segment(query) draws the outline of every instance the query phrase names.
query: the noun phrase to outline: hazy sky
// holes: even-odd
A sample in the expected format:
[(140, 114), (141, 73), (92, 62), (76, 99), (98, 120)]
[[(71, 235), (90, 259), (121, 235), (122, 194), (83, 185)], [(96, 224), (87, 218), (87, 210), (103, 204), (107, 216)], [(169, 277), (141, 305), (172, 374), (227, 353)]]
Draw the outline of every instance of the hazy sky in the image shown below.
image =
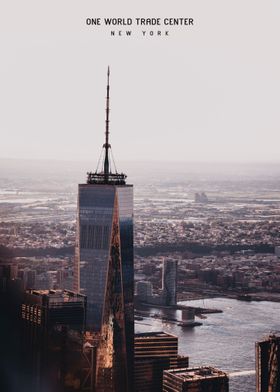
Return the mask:
[[(229, 0), (123, 1), (33, 0), (1, 1), (0, 18), (0, 47), (1, 51), (0, 74), (1, 133), (0, 158), (42, 158), (96, 161), (100, 153), (104, 135), (106, 80), (106, 66), (111, 66), (111, 142), (116, 160), (265, 161), (279, 161), (280, 129), (279, 125), (280, 63), (279, 39), (280, 35), (279, 13), (280, 7), (279, 1)], [(166, 26), (154, 27), (116, 27), (112, 30), (132, 30), (132, 37), (110, 37), (111, 28), (86, 26), (86, 17), (132, 17), (192, 17), (195, 23), (193, 27), (169, 28), (169, 37), (142, 37), (141, 30), (167, 31)]]

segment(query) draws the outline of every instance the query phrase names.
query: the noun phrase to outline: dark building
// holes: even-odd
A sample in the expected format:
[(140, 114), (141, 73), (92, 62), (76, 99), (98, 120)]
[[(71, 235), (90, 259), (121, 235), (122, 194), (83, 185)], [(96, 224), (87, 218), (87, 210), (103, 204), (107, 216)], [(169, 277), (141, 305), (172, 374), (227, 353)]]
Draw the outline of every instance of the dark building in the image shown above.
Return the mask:
[(75, 254), (74, 277), (74, 289), (87, 296), (87, 328), (95, 332), (100, 332), (100, 341), (97, 351), (96, 387), (99, 392), (106, 391), (131, 391), (133, 380), (133, 357), (134, 321), (133, 294), (134, 290), (133, 243), (133, 186), (126, 184), (126, 175), (113, 170), (109, 157), (111, 150), (109, 142), (109, 67), (108, 69), (107, 95), (106, 106), (106, 123), (105, 142), (103, 146), (103, 163), (101, 168), (97, 167), (97, 171), (88, 173), (87, 184), (79, 184), (78, 197), (77, 232)]
[(18, 265), (15, 263), (2, 263), (1, 261), (0, 266), (0, 292), (4, 292), (8, 289), (7, 288), (8, 281), (13, 280), (14, 280), (17, 278), (18, 270)]
[(188, 357), (182, 357), (178, 356), (178, 339), (176, 336), (162, 332), (153, 332), (149, 333), (141, 333), (135, 334), (135, 345), (134, 382), (134, 388), (135, 392), (162, 392), (163, 372), (164, 370), (168, 369), (188, 366)]
[[(2, 356), (0, 354), (0, 391), (10, 391), (19, 390), (18, 387), (21, 386), (19, 376), (21, 372), (20, 349), (20, 345), (21, 341), (19, 321), (23, 292), (23, 287), (22, 280), (17, 278), (17, 264), (12, 262), (10, 263), (6, 263), (0, 262), (0, 344)], [(25, 388), (21, 388), (22, 392), (25, 392)]]
[(166, 306), (172, 305), (176, 305), (177, 301), (177, 268), (178, 263), (177, 260), (175, 260), (165, 259), (163, 263), (162, 284), (162, 288), (163, 304), (168, 305)]
[[(22, 279), (18, 278), (18, 265), (12, 262), (10, 263), (4, 263), (0, 262), (0, 307), (2, 316), (2, 319), (7, 321), (7, 319), (13, 320), (14, 325), (16, 325), (16, 321), (20, 318), (20, 309), (24, 292), (24, 288)], [(1, 324), (0, 326), (0, 333), (1, 331)]]
[(82, 326), (82, 330), (84, 330), (86, 315), (86, 296), (67, 290), (27, 290), (24, 295), (24, 298), (22, 306), (22, 319), (29, 323), (32, 327), (37, 328), (38, 326), (47, 330), (52, 325), (56, 324), (69, 326), (73, 328)]
[(22, 281), (24, 290), (31, 289), (35, 289), (36, 287), (36, 270), (26, 269), (21, 269), (23, 270), (19, 270), (17, 275)]
[(86, 310), (86, 300), (85, 296), (66, 290), (28, 290), (25, 294), (21, 309), (22, 325), (22, 353), (24, 362), (23, 365), (25, 376), (23, 383), (28, 386), (28, 390), (33, 392), (50, 391), (68, 391), (81, 390), (81, 371), (80, 367), (82, 354), (83, 342), (83, 333), (85, 324)]
[(280, 391), (280, 336), (274, 334), (269, 336), (262, 341), (256, 343), (256, 392), (276, 392)]
[(229, 392), (228, 380), (228, 376), (223, 372), (217, 369), (210, 367), (199, 367), (197, 368), (187, 368), (175, 369), (164, 371), (163, 382), (163, 392)]
[(161, 358), (160, 357), (156, 358), (144, 359), (139, 360), (135, 360), (134, 390), (136, 392), (158, 392), (162, 391), (163, 373), (165, 369), (170, 369), (170, 359), (166, 357)]
[(178, 355), (178, 337), (174, 335), (169, 334), (165, 332), (159, 331), (161, 332), (153, 332), (139, 333), (135, 334), (135, 342), (134, 349), (135, 359), (152, 358), (156, 357), (161, 358), (163, 357), (168, 358), (175, 363)]

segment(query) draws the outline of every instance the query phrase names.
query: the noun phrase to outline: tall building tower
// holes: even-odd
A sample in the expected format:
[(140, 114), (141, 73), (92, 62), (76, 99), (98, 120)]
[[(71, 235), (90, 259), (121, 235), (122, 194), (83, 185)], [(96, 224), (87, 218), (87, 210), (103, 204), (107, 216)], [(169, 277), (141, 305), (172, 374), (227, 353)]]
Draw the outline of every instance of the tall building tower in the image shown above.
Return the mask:
[(280, 336), (274, 334), (269, 336), (262, 341), (256, 343), (256, 392), (273, 392), (280, 391)]
[(177, 301), (177, 260), (164, 259), (163, 266), (162, 281), (162, 285), (163, 293), (162, 291), (164, 305), (176, 305)]
[(74, 289), (87, 296), (87, 322), (88, 328), (96, 332), (100, 332), (100, 342), (97, 352), (97, 368), (96, 387), (99, 392), (108, 391), (132, 391), (133, 373), (132, 375), (133, 363), (134, 322), (133, 293), (134, 270), (133, 265), (133, 186), (126, 184), (126, 175), (112, 170), (111, 163), (111, 146), (109, 142), (109, 83), (110, 71), (108, 67), (107, 82), (105, 141), (103, 147), (103, 161), (101, 169), (97, 168), (95, 172), (88, 172), (87, 184), (80, 184), (78, 192), (77, 229), (74, 274)]

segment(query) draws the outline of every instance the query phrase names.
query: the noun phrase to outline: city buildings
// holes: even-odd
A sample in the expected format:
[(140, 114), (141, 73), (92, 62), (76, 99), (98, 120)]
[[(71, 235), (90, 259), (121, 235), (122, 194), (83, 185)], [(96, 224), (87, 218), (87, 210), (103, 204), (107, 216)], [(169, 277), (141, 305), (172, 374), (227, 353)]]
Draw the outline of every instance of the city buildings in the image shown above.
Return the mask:
[(135, 352), (134, 375), (134, 392), (158, 392), (162, 391), (163, 371), (172, 368), (184, 367), (188, 366), (188, 357), (182, 357), (178, 356), (178, 337), (164, 332), (152, 332), (148, 333), (139, 333), (135, 334)]
[(65, 391), (80, 390), (81, 380), (82, 344), (83, 340), (82, 335), (85, 326), (86, 304), (86, 300), (85, 296), (66, 290), (27, 290), (24, 296), (21, 308), (21, 331), (22, 351), (21, 355), (24, 360), (22, 364), (24, 377), (23, 381), (25, 385), (28, 385), (30, 391), (36, 392), (48, 390), (59, 391)]
[(160, 357), (166, 357), (170, 359), (172, 363), (175, 362), (178, 355), (178, 337), (161, 331), (159, 332), (155, 332), (139, 333), (135, 334), (135, 359), (151, 358)]
[(145, 281), (138, 281), (135, 286), (135, 293), (137, 298), (139, 298), (139, 300), (145, 302), (149, 302), (149, 299), (152, 297), (153, 293), (153, 286), (151, 282)]
[(99, 392), (108, 391), (119, 391), (123, 392), (132, 390), (133, 375), (133, 346), (134, 334), (133, 283), (134, 279), (133, 258), (133, 186), (126, 184), (126, 175), (113, 170), (109, 157), (111, 149), (109, 142), (109, 77), (110, 73), (108, 69), (106, 108), (106, 126), (103, 161), (101, 169), (88, 173), (87, 184), (79, 184), (78, 197), (77, 226), (74, 273), (74, 289), (87, 296), (87, 329), (100, 333), (100, 340), (97, 352), (96, 388)]
[(12, 262), (8, 263), (4, 263), (0, 262), (0, 306), (3, 315), (7, 312), (14, 320), (18, 318), (20, 313), (20, 309), (22, 298), (23, 287), (23, 283), (21, 279), (17, 277), (18, 271), (18, 264)]
[(4, 288), (7, 282), (7, 281), (18, 278), (17, 277), (18, 271), (18, 265), (15, 263), (0, 263), (0, 278), (1, 286), (4, 290)]
[(26, 268), (25, 269), (19, 270), (17, 275), (22, 281), (24, 290), (29, 289), (35, 289), (36, 287), (36, 270), (33, 270)]
[(256, 392), (276, 392), (280, 390), (280, 335), (271, 334), (263, 340), (256, 343)]
[[(163, 258), (162, 267), (162, 285), (161, 289), (158, 294), (153, 294), (153, 284), (148, 281), (138, 281), (136, 284), (135, 300), (141, 302), (145, 302), (150, 304), (168, 306), (172, 306), (177, 304), (177, 279), (178, 261), (176, 260)], [(147, 274), (152, 276), (152, 272), (148, 270)]]
[(163, 304), (168, 306), (169, 305), (176, 305), (177, 301), (177, 264), (178, 264), (177, 260), (168, 259), (164, 259), (163, 264), (162, 284), (162, 288)]
[(30, 328), (43, 328), (47, 330), (54, 324), (67, 325), (73, 328), (78, 326), (83, 331), (85, 327), (86, 311), (86, 296), (67, 290), (26, 290), (21, 309), (22, 320), (25, 320), (28, 324)]
[[(156, 302), (163, 298), (162, 304), (171, 305), (176, 303), (177, 259), (179, 266), (179, 289), (182, 291), (193, 283), (201, 296), (201, 283), (224, 288), (249, 289), (279, 289), (279, 260), (273, 255), (254, 255), (250, 249), (240, 249), (240, 253), (230, 254), (231, 246), (239, 247), (245, 245), (250, 248), (263, 241), (262, 231), (246, 223), (246, 209), (239, 223), (232, 223), (232, 212), (229, 211), (228, 219), (221, 222), (215, 219), (217, 212), (221, 215), (225, 205), (216, 203), (208, 206), (186, 205), (186, 191), (179, 199), (176, 187), (176, 201), (170, 196), (169, 202), (165, 196), (166, 189), (152, 186), (151, 190), (159, 200), (149, 199), (149, 194), (139, 202), (142, 212), (139, 216), (139, 244), (144, 246), (143, 253), (146, 257), (139, 260), (139, 271), (146, 282), (140, 281), (136, 293), (141, 297), (151, 297), (154, 284)], [(132, 279), (128, 279), (132, 269), (132, 188), (125, 183), (125, 175), (112, 172), (109, 165), (108, 127), (106, 133), (104, 165), (94, 173), (89, 173), (87, 183), (79, 186), (78, 230), (75, 269), (75, 288), (88, 295), (91, 302), (89, 308), (88, 328), (98, 333), (84, 343), (89, 358), (97, 356), (87, 368), (93, 380), (97, 372), (97, 387), (98, 391), (113, 390), (130, 390), (130, 370), (133, 362), (131, 338), (132, 303), (128, 293), (132, 291)], [(17, 247), (16, 254), (29, 257), (19, 267), (17, 277), (21, 278), (25, 288), (61, 288), (71, 283), (71, 264), (74, 224), (70, 224), (71, 214), (65, 216), (61, 212), (61, 197), (56, 196), (55, 211), (50, 201), (46, 201), (42, 209), (45, 213), (41, 217), (49, 217), (46, 211), (51, 210), (55, 224), (45, 218), (40, 225), (32, 214), (12, 231), (5, 222), (1, 224), (7, 243)], [(137, 346), (135, 356), (135, 382), (139, 391), (160, 390), (163, 370), (178, 367), (187, 367), (187, 358), (178, 358), (167, 344), (169, 337), (156, 336), (157, 342), (153, 341), (154, 335), (136, 337), (138, 345), (142, 338), (142, 347)], [(57, 364), (56, 369), (60, 369), (58, 359), (67, 356), (72, 336), (68, 333), (74, 329), (66, 321), (53, 324), (51, 337), (56, 343), (47, 346), (53, 350), (48, 363)], [(26, 298), (22, 311), (27, 334), (32, 330), (33, 342), (29, 344), (30, 349), (43, 330), (36, 325), (41, 316), (41, 310), (30, 305)], [(79, 381), (76, 371), (66, 372), (62, 379), (67, 381), (67, 386), (80, 390)], [(267, 233), (268, 246), (277, 232), (277, 226), (270, 233), (271, 223), (259, 223), (259, 227)], [(194, 310), (182, 310), (184, 325), (194, 320)], [(156, 251), (161, 247), (165, 247), (164, 257)], [(44, 356), (46, 351), (45, 342), (39, 355)], [(51, 258), (50, 254), (61, 256), (61, 261)], [(69, 269), (67, 273), (63, 264), (68, 259)], [(78, 343), (76, 352), (77, 358), (82, 348)], [(189, 240), (194, 240), (198, 247), (191, 245)], [(36, 211), (41, 207), (32, 205), (32, 209)], [(163, 271), (160, 263), (165, 257)], [(205, 218), (212, 213), (212, 221)], [(61, 221), (56, 223), (56, 212)], [(107, 104), (107, 127), (109, 109)], [(191, 223), (193, 212), (197, 213)], [(16, 274), (11, 279), (15, 284)], [(67, 205), (68, 192), (64, 200)], [(181, 253), (176, 255), (177, 246)], [(170, 344), (175, 343), (173, 337)]]
[(164, 371), (163, 382), (163, 392), (229, 392), (228, 380), (228, 376), (223, 372), (217, 369), (210, 367), (199, 367), (197, 368), (187, 368), (175, 369)]

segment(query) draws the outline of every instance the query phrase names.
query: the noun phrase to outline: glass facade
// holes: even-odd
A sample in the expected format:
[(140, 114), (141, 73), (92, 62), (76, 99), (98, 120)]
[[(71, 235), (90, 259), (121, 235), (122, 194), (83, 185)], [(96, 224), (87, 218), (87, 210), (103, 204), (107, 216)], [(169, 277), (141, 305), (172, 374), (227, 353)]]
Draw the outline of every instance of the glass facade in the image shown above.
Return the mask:
[(133, 262), (134, 258), (133, 249), (133, 187), (129, 185), (117, 187), (119, 208), (120, 235), (121, 249), (122, 275), (124, 302), (124, 310), (126, 338), (126, 346), (127, 362), (129, 391), (132, 391), (133, 379), (134, 349), (134, 307), (133, 303), (134, 299), (134, 266)]
[(163, 267), (162, 283), (163, 293), (163, 300), (164, 304), (168, 306), (171, 305), (176, 305), (177, 301), (177, 261), (175, 260), (170, 260), (166, 259), (168, 260), (164, 260)]
[[(112, 380), (115, 386), (112, 390), (132, 391), (133, 377), (133, 362), (134, 320), (133, 297), (134, 289), (133, 285), (134, 279), (133, 254), (133, 187), (129, 185), (83, 184), (79, 186), (76, 247), (75, 254), (75, 265), (74, 272), (75, 290), (87, 296), (87, 324), (89, 329), (101, 332), (101, 341), (97, 359), (97, 379), (100, 391), (105, 390), (105, 385), (109, 387), (108, 380)], [(116, 385), (122, 386), (119, 390)], [(100, 378), (101, 373), (104, 377)]]
[(111, 232), (115, 193), (115, 188), (111, 186), (85, 185), (79, 185), (78, 206), (78, 223), (77, 233), (78, 237), (77, 241), (76, 258), (75, 263), (79, 265), (75, 269), (75, 275), (74, 279), (76, 283), (75, 289), (87, 296), (87, 322), (91, 329), (96, 331), (100, 330), (102, 318), (102, 314), (104, 302), (104, 296), (108, 265)]

